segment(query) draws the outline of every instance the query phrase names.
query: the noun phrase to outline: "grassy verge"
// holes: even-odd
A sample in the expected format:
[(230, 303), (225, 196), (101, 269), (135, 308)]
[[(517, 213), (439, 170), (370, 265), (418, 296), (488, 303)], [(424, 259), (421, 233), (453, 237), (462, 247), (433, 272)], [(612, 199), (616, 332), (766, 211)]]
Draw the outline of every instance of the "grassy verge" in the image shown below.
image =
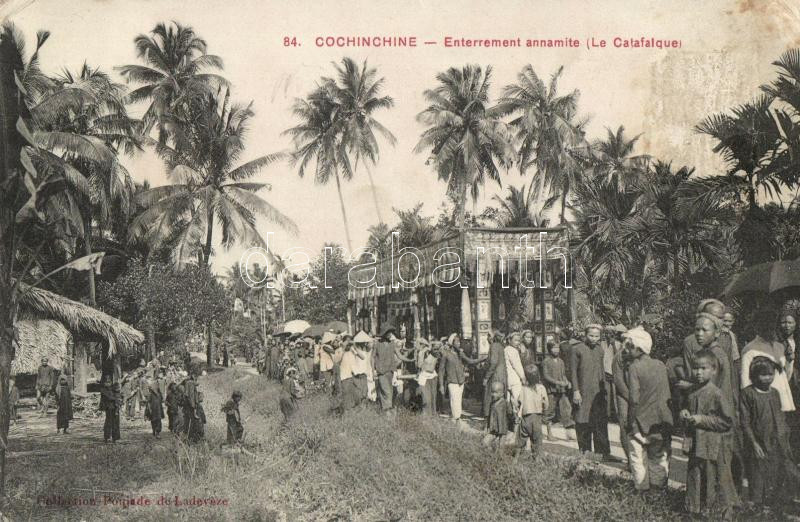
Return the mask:
[[(186, 446), (168, 436), (159, 443), (150, 442), (112, 447), (100, 444), (89, 451), (68, 451), (55, 456), (19, 458), (13, 464), (6, 513), (15, 519), (155, 520), (159, 519), (196, 520), (647, 520), (679, 519), (681, 496), (677, 492), (636, 495), (628, 482), (607, 478), (578, 461), (545, 456), (536, 461), (527, 457), (516, 460), (507, 452), (486, 450), (476, 437), (465, 435), (449, 423), (400, 412), (390, 420), (368, 409), (338, 417), (329, 414), (329, 398), (317, 395), (302, 402), (303, 417), (291, 426), (281, 427), (277, 384), (235, 369), (208, 375), (201, 383), (209, 420), (207, 445)], [(157, 503), (160, 498), (225, 498), (227, 506), (119, 506), (47, 507), (38, 504), (37, 496), (76, 496), (69, 488), (125, 491)], [(256, 457), (224, 454), (218, 449), (224, 438), (224, 421), (218, 409), (234, 388), (242, 389), (247, 447)]]

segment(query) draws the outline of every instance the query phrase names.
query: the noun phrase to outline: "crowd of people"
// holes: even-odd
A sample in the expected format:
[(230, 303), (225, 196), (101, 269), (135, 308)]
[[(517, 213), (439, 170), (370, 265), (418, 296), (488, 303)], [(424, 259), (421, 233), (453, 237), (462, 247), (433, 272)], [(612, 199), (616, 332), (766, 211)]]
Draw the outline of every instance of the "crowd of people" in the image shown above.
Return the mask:
[[(474, 344), (454, 333), (445, 338), (407, 340), (404, 329), (385, 324), (376, 339), (362, 331), (355, 334), (327, 332), (320, 336), (273, 336), (254, 354), (257, 371), (282, 383), (279, 406), (288, 423), (299, 413), (307, 388), (329, 391), (337, 412), (359, 409), (374, 401), (376, 409), (390, 415), (400, 406), (431, 416), (447, 412), (455, 422), (461, 422), (465, 394), (482, 403), (486, 445), (497, 447), (514, 444), (518, 453), (528, 447), (535, 456), (541, 451), (544, 439), (555, 440), (553, 426), (560, 423), (566, 440), (575, 441), (583, 456), (604, 461), (619, 461), (611, 452), (608, 421), (616, 419), (620, 428), (620, 442), (637, 491), (667, 486), (674, 438), (682, 442), (682, 451), (689, 460), (686, 475), (686, 510), (695, 515), (717, 508), (728, 519), (743, 502), (783, 510), (795, 499), (800, 453), (794, 450), (800, 442), (800, 364), (796, 356), (798, 311), (786, 308), (777, 315), (764, 308), (755, 319), (756, 334), (743, 347), (734, 331), (735, 318), (722, 302), (708, 298), (698, 304), (694, 324), (686, 324), (688, 333), (680, 347), (659, 347), (664, 361), (651, 356), (654, 348), (651, 328), (646, 324), (635, 326), (589, 324), (580, 333), (568, 326), (546, 345), (547, 355), (537, 354), (530, 331), (490, 332), (488, 354), (479, 354)], [(109, 376), (103, 382), (99, 409), (105, 412), (104, 441), (118, 441), (121, 413), (131, 420), (141, 415), (150, 422), (154, 438), (160, 436), (165, 415), (171, 431), (195, 442), (203, 438), (206, 421), (202, 396), (197, 387), (198, 366), (168, 359), (161, 353), (115, 382)], [(73, 411), (68, 376), (57, 373), (44, 358), (37, 374), (36, 389), (40, 412), (46, 414), (51, 396), (57, 401), (57, 430), (67, 434)], [(239, 408), (242, 395), (237, 390), (221, 409), (226, 419), (228, 444), (242, 443), (244, 430)]]
[(744, 503), (782, 510), (794, 500), (798, 474), (796, 446), (800, 441), (800, 413), (795, 409), (800, 399), (800, 372), (796, 371), (797, 310), (783, 310), (777, 320), (773, 312), (765, 311), (756, 319), (757, 335), (742, 347), (734, 331), (734, 317), (721, 301), (709, 298), (698, 305), (694, 324), (686, 324), (688, 334), (679, 347), (661, 347), (660, 352), (672, 355), (663, 361), (651, 356), (654, 346), (651, 326), (644, 324), (634, 326), (588, 324), (581, 333), (565, 327), (548, 345), (544, 359), (535, 354), (530, 332), (491, 332), (489, 353), (481, 356), (456, 334), (437, 340), (421, 338), (408, 343), (392, 324), (384, 327), (376, 339), (362, 331), (354, 336), (329, 332), (321, 336), (269, 338), (266, 347), (255, 354), (258, 371), (282, 382), (281, 409), (288, 421), (297, 413), (305, 386), (314, 382), (331, 391), (338, 411), (355, 409), (372, 400), (380, 411), (391, 413), (399, 404), (431, 416), (447, 410), (452, 420), (461, 421), (465, 384), (478, 380), (477, 394), (482, 400), (486, 443), (498, 446), (514, 439), (518, 452), (529, 445), (533, 454), (540, 452), (544, 439), (555, 439), (553, 425), (561, 424), (567, 440), (575, 440), (581, 453), (596, 460), (621, 461), (611, 454), (608, 421), (616, 419), (620, 427), (620, 442), (637, 491), (667, 486), (673, 438), (681, 434), (682, 452), (688, 457), (686, 511), (696, 515), (714, 509), (727, 519)]

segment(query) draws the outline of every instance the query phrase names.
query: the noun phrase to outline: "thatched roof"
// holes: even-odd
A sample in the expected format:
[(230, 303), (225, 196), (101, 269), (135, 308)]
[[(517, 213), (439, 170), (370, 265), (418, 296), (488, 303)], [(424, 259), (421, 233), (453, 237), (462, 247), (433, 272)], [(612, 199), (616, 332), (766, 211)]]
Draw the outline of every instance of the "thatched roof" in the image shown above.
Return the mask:
[(54, 320), (19, 320), (15, 324), (18, 345), (12, 362), (11, 375), (36, 373), (43, 357), (48, 357), (49, 365), (59, 369), (63, 368), (69, 356), (68, 347), (71, 340), (71, 334), (63, 324)]
[(21, 289), (22, 295), (20, 302), (20, 319), (52, 319), (61, 322), (71, 333), (75, 341), (91, 341), (95, 342), (108, 341), (112, 354), (118, 350), (121, 355), (129, 355), (139, 353), (139, 345), (144, 342), (144, 335), (136, 329), (113, 317), (89, 306), (48, 291), (23, 285)]

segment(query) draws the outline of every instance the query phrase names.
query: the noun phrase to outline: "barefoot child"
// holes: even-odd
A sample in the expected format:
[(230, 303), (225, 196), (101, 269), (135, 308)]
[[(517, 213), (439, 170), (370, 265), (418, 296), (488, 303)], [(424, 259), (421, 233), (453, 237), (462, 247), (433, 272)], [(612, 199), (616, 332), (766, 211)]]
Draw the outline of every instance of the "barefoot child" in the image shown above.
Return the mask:
[(57, 433), (63, 429), (63, 433), (68, 434), (67, 430), (69, 426), (69, 421), (73, 419), (73, 413), (71, 393), (67, 376), (62, 373), (59, 377), (56, 389), (57, 405)]
[(793, 463), (792, 452), (789, 441), (789, 433), (784, 414), (781, 410), (781, 399), (778, 391), (771, 387), (775, 374), (776, 364), (767, 357), (758, 356), (753, 359), (749, 372), (751, 384), (742, 391), (740, 397), (740, 416), (745, 442), (745, 455), (747, 466), (750, 501), (757, 505), (773, 505), (781, 509), (794, 498), (789, 484), (797, 484), (800, 475)]
[(532, 364), (524, 368), (526, 384), (522, 386), (520, 394), (519, 419), (519, 432), (517, 436), (517, 447), (519, 452), (526, 447), (528, 439), (531, 443), (531, 453), (536, 457), (541, 451), (543, 441), (542, 428), (542, 420), (544, 412), (548, 410), (548, 399), (547, 392), (541, 383), (537, 367)]
[(548, 354), (544, 360), (542, 374), (545, 387), (548, 392), (548, 407), (545, 418), (545, 423), (547, 427), (547, 440), (553, 440), (552, 429), (552, 424), (558, 420), (567, 433), (569, 438), (570, 431), (574, 426), (572, 415), (572, 409), (568, 393), (571, 385), (567, 379), (564, 361), (560, 358), (560, 346), (553, 341), (547, 342)]
[(484, 439), (484, 444), (498, 446), (508, 431), (508, 403), (505, 396), (503, 383), (498, 382), (491, 383), (491, 403), (487, 420), (487, 429), (488, 433)]
[(687, 510), (694, 515), (699, 515), (714, 504), (718, 494), (718, 503), (726, 520), (732, 517), (734, 508), (739, 502), (731, 473), (731, 448), (725, 435), (730, 433), (734, 416), (732, 404), (713, 382), (717, 369), (718, 359), (714, 353), (706, 349), (701, 349), (696, 353), (692, 362), (692, 376), (694, 385), (689, 391), (687, 399), (687, 407), (680, 412), (680, 418), (686, 425), (686, 435), (684, 439), (684, 450), (688, 457), (686, 505)]
[(221, 411), (225, 413), (226, 417), (227, 431), (227, 443), (230, 445), (241, 444), (243, 437), (243, 427), (239, 407), (242, 396), (241, 392), (237, 390), (233, 392), (231, 399), (223, 405)]
[(305, 392), (303, 387), (298, 378), (298, 370), (292, 367), (287, 370), (285, 378), (283, 382), (283, 390), (280, 396), (279, 402), (280, 408), (287, 423), (298, 412), (298, 403), (299, 399), (303, 398)]

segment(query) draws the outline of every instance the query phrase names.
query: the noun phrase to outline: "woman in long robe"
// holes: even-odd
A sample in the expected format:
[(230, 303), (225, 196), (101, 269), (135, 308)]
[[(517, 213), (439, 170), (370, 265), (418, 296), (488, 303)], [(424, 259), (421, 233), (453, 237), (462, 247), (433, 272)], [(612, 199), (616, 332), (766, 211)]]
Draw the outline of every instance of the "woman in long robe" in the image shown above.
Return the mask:
[(491, 394), (491, 390), (494, 383), (499, 383), (502, 387), (504, 398), (507, 392), (507, 378), (505, 357), (503, 339), (503, 334), (498, 331), (493, 334), (492, 342), (490, 346), (488, 360), (488, 366), (484, 380), (484, 391), (483, 412), (484, 416), (488, 419), (492, 402)]
[(69, 421), (73, 419), (73, 411), (71, 394), (68, 380), (66, 376), (62, 374), (59, 378), (58, 384), (56, 388), (57, 404), (57, 434), (62, 428), (64, 434), (68, 434)]

